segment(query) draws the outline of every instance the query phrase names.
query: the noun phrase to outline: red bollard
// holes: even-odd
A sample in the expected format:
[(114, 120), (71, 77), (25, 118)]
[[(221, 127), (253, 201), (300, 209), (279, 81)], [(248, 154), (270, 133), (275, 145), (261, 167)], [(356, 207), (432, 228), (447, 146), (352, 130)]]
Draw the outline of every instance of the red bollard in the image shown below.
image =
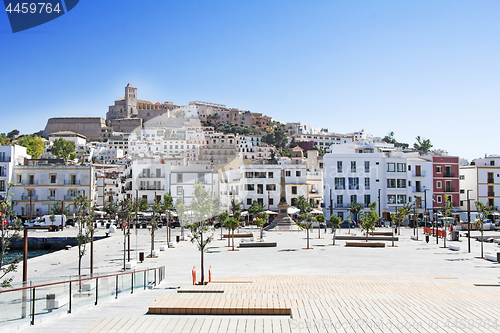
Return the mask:
[(196, 283), (196, 272), (195, 267), (194, 265), (192, 271), (193, 285), (197, 284)]
[(210, 283), (212, 279), (211, 278), (211, 264), (209, 267), (209, 283)]

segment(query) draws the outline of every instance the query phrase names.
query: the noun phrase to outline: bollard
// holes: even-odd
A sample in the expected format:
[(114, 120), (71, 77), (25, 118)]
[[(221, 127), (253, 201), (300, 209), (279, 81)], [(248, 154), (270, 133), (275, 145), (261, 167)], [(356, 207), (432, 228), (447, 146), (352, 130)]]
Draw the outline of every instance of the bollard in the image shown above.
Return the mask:
[(211, 278), (211, 264), (209, 267), (209, 283), (210, 283), (212, 279)]
[(193, 285), (197, 284), (196, 283), (196, 272), (195, 267), (194, 265), (192, 271)]

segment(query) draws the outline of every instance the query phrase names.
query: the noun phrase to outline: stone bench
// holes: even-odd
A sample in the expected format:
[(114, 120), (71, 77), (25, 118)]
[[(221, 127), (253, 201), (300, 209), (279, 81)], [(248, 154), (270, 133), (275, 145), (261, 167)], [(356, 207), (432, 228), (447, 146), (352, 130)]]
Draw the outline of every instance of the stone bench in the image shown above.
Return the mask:
[(496, 252), (495, 254), (490, 253), (486, 253), (485, 255), (485, 259), (489, 260), (490, 261), (497, 262), (497, 256)]
[(277, 243), (275, 242), (247, 242), (243, 243), (240, 243), (238, 247), (243, 248), (262, 247), (277, 247)]
[(455, 251), (459, 251), (460, 250), (460, 246), (456, 245), (449, 245), (449, 250)]
[[(234, 238), (238, 238), (253, 237), (253, 234), (251, 233), (235, 233), (234, 236)], [(234, 235), (223, 234), (223, 238), (227, 238), (225, 239), (229, 238), (227, 237), (232, 238), (233, 236)]]
[(373, 236), (392, 236), (392, 232), (390, 231), (376, 231), (368, 233)]
[[(366, 236), (358, 236), (340, 235), (336, 235), (335, 238), (337, 240), (360, 240), (364, 241), (366, 240)], [(394, 241), (398, 241), (400, 237), (394, 236), (395, 237), (381, 236), (370, 236), (369, 235), (368, 240), (379, 241), (392, 241), (394, 238)]]
[(367, 242), (346, 242), (346, 247), (385, 247), (385, 243)]

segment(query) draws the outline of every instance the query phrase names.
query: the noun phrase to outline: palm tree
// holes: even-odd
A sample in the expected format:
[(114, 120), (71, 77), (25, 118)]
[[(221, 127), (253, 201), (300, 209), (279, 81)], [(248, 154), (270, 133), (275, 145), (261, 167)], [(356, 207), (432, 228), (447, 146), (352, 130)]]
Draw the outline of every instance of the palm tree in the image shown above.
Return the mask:
[(488, 206), (482, 202), (478, 201), (475, 202), (475, 203), (477, 211), (479, 212), (478, 216), (480, 220), (481, 242), (481, 258), (484, 258), (483, 254), (484, 232), (484, 227), (483, 225), (484, 221), (491, 212), (494, 209), (490, 206)]
[(223, 228), (226, 224), (227, 220), (229, 216), (228, 212), (224, 212), (220, 214), (217, 219), (221, 226), (220, 225), (221, 231), (221, 236), (220, 240), (224, 239), (223, 238)]
[(339, 228), (342, 222), (341, 218), (337, 215), (331, 215), (330, 218), (330, 223), (332, 228), (333, 238), (333, 244), (331, 245), (335, 245), (336, 229)]
[(232, 231), (232, 251), (236, 251), (234, 249), (234, 230), (236, 230), (237, 229), (239, 225), (239, 220), (234, 217), (228, 219), (227, 224), (228, 229)]
[(256, 220), (256, 224), (260, 229), (260, 237), (261, 241), (263, 237), (263, 225), (264, 225), (268, 218), (268, 214), (265, 212), (261, 212)]
[(303, 228), (301, 229), (306, 229), (307, 248), (305, 249), (310, 249), (309, 244), (309, 230), (310, 230), (315, 219), (314, 216), (311, 215), (307, 213), (303, 213), (305, 214), (302, 214), (302, 222), (299, 223), (299, 227)]
[[(354, 221), (357, 222), (359, 212), (363, 209), (363, 205), (361, 203), (353, 202), (355, 203), (351, 203), (348, 207), (349, 212)], [(350, 235), (350, 222), (349, 225), (349, 232), (348, 232)]]
[(325, 216), (321, 214), (316, 216), (316, 220), (318, 221), (318, 239), (321, 239), (320, 235), (321, 225), (321, 224), (325, 222)]

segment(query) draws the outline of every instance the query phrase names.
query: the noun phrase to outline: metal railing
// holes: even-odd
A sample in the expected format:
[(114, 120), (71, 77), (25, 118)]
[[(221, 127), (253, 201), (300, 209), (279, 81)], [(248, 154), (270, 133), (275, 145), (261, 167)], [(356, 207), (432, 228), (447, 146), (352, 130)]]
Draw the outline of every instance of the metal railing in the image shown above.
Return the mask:
[(1, 157), (0, 158), (0, 162), (11, 162), (11, 157), (5, 156)]
[(80, 180), (76, 181), (66, 181), (65, 179), (64, 184), (67, 185), (81, 185), (81, 184)]
[(89, 277), (17, 288), (5, 290), (0, 290), (0, 305), (2, 309), (0, 313), (0, 323), (7, 323), (29, 321), (30, 325), (34, 325), (36, 316), (58, 313), (71, 313), (75, 308), (91, 304), (97, 305), (99, 300), (110, 297), (118, 298), (119, 294), (129, 291), (133, 295), (133, 290), (151, 288), (161, 282), (165, 277), (165, 266), (135, 271)]

